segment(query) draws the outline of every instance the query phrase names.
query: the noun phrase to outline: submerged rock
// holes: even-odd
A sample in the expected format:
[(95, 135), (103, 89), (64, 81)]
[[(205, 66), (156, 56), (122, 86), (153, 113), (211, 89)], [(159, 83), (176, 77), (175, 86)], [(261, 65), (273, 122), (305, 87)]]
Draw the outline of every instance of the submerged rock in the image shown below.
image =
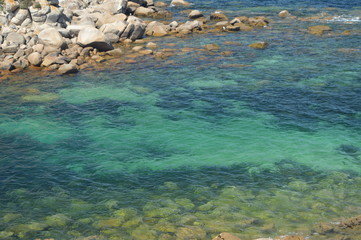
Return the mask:
[(255, 49), (263, 49), (267, 48), (269, 44), (266, 42), (255, 42), (257, 43), (253, 43), (248, 46)]
[(330, 32), (332, 30), (331, 27), (324, 25), (319, 25), (315, 26), (312, 26), (308, 28), (308, 32), (311, 34), (316, 35), (320, 35), (318, 36), (325, 34), (326, 32)]
[(212, 239), (213, 240), (241, 240), (241, 239), (229, 233), (225, 232), (222, 233)]

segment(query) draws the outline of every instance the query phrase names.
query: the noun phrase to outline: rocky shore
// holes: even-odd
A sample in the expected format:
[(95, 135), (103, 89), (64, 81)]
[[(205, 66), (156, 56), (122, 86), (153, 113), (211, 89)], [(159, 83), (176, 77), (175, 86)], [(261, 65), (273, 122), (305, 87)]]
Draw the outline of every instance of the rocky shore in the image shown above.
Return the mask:
[[(74, 73), (78, 71), (98, 64), (110, 59), (119, 59), (125, 55), (147, 55), (160, 59), (170, 56), (169, 52), (157, 50), (158, 45), (148, 39), (167, 36), (184, 37), (192, 33), (219, 33), (241, 31), (251, 31), (255, 29), (262, 29), (269, 26), (270, 20), (263, 16), (250, 17), (246, 16), (238, 16), (230, 19), (221, 11), (215, 11), (206, 17), (200, 10), (189, 9), (190, 3), (183, 0), (174, 0), (170, 3), (160, 2), (153, 2), (153, 0), (73, 0), (69, 1), (65, 0), (4, 0), (0, 5), (0, 58), (0, 77), (12, 73), (16, 73), (25, 69), (43, 69), (60, 74)], [(297, 17), (293, 16), (287, 10), (283, 10), (276, 16), (280, 19), (323, 22), (332, 20), (333, 16)], [(308, 33), (316, 35), (330, 34), (332, 30), (331, 26), (318, 24), (307, 29)], [(185, 9), (181, 12), (189, 17), (187, 22), (177, 22), (172, 19), (173, 14), (169, 9), (174, 6)], [(265, 42), (256, 42), (248, 46), (257, 49), (265, 49), (269, 44)], [(215, 50), (218, 46), (204, 46), (208, 50)], [(339, 34), (346, 35), (353, 33), (346, 31)], [(133, 60), (123, 60), (131, 62)]]
[[(159, 37), (171, 35), (183, 37), (193, 32), (251, 31), (255, 28), (262, 28), (268, 25), (268, 20), (264, 17), (237, 17), (230, 21), (227, 16), (218, 11), (205, 18), (199, 10), (191, 10), (187, 13), (190, 21), (183, 23), (171, 20), (172, 13), (164, 8), (170, 6), (188, 6), (189, 2), (174, 0), (169, 4), (162, 2), (155, 3), (151, 0), (136, 0), (132, 1), (122, 0), (89, 1), (77, 0), (68, 1), (48, 0), (38, 0), (34, 1), (22, 0), (5, 0), (2, 5), (3, 10), (0, 16), (0, 26), (1, 30), (0, 41), (0, 69), (2, 73), (17, 72), (30, 67), (38, 67), (52, 71), (56, 70), (61, 74), (74, 73), (92, 64), (100, 63), (107, 58), (118, 57), (125, 53), (122, 48), (131, 46), (132, 51), (142, 55), (153, 55), (160, 58), (165, 54), (153, 51), (157, 46), (151, 42), (144, 47), (132, 48), (131, 43), (143, 43), (141, 39), (146, 36)], [(252, 46), (256, 48), (265, 48), (265, 44)], [(147, 22), (141, 18), (148, 18)], [(211, 20), (211, 24), (206, 23)]]

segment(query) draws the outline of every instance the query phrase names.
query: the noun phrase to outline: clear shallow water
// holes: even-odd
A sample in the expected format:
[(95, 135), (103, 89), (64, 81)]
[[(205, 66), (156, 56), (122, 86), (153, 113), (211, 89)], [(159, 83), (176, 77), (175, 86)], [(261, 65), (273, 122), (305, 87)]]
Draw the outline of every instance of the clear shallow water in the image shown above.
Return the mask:
[[(190, 233), (198, 239), (208, 239), (219, 232), (228, 231), (247, 239), (298, 232), (309, 235), (314, 223), (360, 214), (361, 116), (360, 35), (342, 36), (338, 34), (346, 30), (356, 31), (361, 25), (337, 21), (331, 23), (334, 35), (319, 37), (307, 34), (302, 30), (319, 22), (282, 21), (273, 16), (284, 7), (308, 17), (326, 10), (333, 16), (358, 16), (357, 3), (319, 2), (315, 5), (308, 2), (266, 2), (245, 2), (236, 8), (228, 2), (218, 6), (232, 16), (265, 14), (272, 18), (271, 28), (247, 33), (231, 33), (224, 35), (195, 35), (187, 39), (163, 38), (159, 44), (177, 42), (176, 48), (194, 47), (194, 51), (184, 52), (164, 61), (145, 59), (134, 65), (115, 65), (109, 70), (88, 72), (66, 77), (41, 77), (1, 83), (0, 153), (0, 239), (29, 239), (40, 238), (73, 239), (100, 234), (106, 239), (187, 239)], [(250, 42), (267, 40), (271, 46), (262, 52), (246, 47)], [(216, 43), (221, 46), (220, 51), (211, 53), (203, 50), (203, 44)], [(208, 11), (213, 11), (212, 3), (202, 2), (194, 4)], [(224, 41), (237, 41), (243, 45), (228, 45)], [(324, 10), (328, 6), (342, 9)], [(221, 54), (225, 51), (232, 51), (230, 55)]]

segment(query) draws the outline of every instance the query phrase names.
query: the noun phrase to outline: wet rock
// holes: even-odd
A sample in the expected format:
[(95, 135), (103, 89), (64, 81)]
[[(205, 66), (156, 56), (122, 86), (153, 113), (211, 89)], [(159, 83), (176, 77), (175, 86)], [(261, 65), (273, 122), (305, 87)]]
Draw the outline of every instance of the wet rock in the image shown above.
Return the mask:
[(58, 70), (58, 71), (60, 74), (64, 74), (77, 73), (78, 71), (78, 67), (77, 69), (76, 65), (72, 64), (68, 63), (70, 64), (65, 64), (60, 66)]
[(275, 240), (304, 240), (306, 239), (302, 236), (290, 235), (286, 236), (283, 236), (279, 238), (275, 238)]
[(222, 233), (212, 239), (213, 240), (241, 240), (241, 239), (229, 233), (225, 232)]
[(25, 39), (23, 35), (19, 33), (15, 32), (12, 32), (7, 35), (6, 40), (10, 42), (10, 43), (14, 43), (18, 45), (20, 44), (24, 44), (25, 43)]
[(204, 48), (209, 51), (219, 50), (220, 48), (220, 46), (216, 44), (208, 44), (204, 45)]
[(176, 235), (177, 239), (182, 240), (192, 239), (195, 240), (201, 240), (206, 239), (206, 231), (199, 227), (182, 227), (177, 230)]
[(159, 1), (155, 3), (154, 6), (160, 8), (164, 8), (168, 6), (169, 5), (164, 2), (160, 1)]
[(94, 226), (99, 229), (101, 229), (106, 228), (104, 229), (111, 228), (116, 228), (122, 226), (123, 220), (119, 218), (111, 218), (107, 219), (99, 220), (98, 222), (94, 223)]
[(5, 60), (7, 61), (2, 61), (0, 64), (0, 70), (10, 71), (14, 69), (15, 68), (13, 64), (13, 61), (11, 60)]
[(210, 20), (219, 21), (228, 21), (228, 17), (223, 13), (219, 11), (217, 11), (213, 13), (210, 16)]
[(99, 50), (100, 51), (108, 51), (113, 49), (113, 47), (110, 43), (106, 41), (106, 38), (104, 34), (99, 30), (94, 27), (85, 27), (80, 31), (77, 39), (77, 43), (81, 46), (84, 47), (88, 47), (90, 46), (95, 48)]
[(152, 14), (156, 12), (151, 8), (147, 8), (140, 6), (142, 7), (139, 7), (135, 10), (134, 15), (140, 17), (148, 17), (152, 15)]
[(52, 28), (48, 28), (43, 30), (38, 34), (39, 40), (39, 42), (47, 46), (59, 49), (63, 49), (66, 47), (66, 43), (64, 39), (61, 35), (56, 29)]
[(171, 5), (178, 6), (189, 6), (190, 4), (190, 3), (184, 0), (172, 0), (171, 3)]
[(258, 17), (254, 17), (248, 18), (248, 23), (250, 26), (257, 27), (264, 27), (268, 25), (269, 24), (269, 20), (265, 17), (264, 16), (260, 16)]
[(30, 64), (28, 60), (26, 59), (20, 59), (13, 64), (16, 69), (24, 69), (28, 67), (29, 67)]
[(159, 47), (158, 46), (157, 44), (153, 42), (150, 42), (146, 44), (146, 48), (154, 49)]
[(320, 36), (326, 33), (327, 32), (328, 32), (332, 31), (331, 27), (324, 25), (319, 25), (315, 26), (312, 26), (308, 28), (308, 32), (311, 34), (315, 35), (319, 35)]
[(199, 10), (193, 10), (189, 13), (188, 17), (191, 19), (196, 19), (202, 17), (203, 17), (202, 11), (201, 13)]
[(248, 46), (255, 49), (263, 49), (267, 48), (269, 44), (266, 42), (255, 42), (257, 43), (253, 43), (249, 45)]
[(153, 240), (157, 239), (157, 232), (150, 227), (150, 226), (143, 224), (138, 227), (131, 232), (131, 236), (135, 239), (144, 240)]
[(278, 16), (282, 18), (285, 18), (291, 16), (291, 14), (286, 10), (281, 10), (283, 11), (279, 12)]
[(38, 52), (34, 52), (30, 54), (27, 58), (30, 64), (34, 66), (39, 66), (42, 62), (42, 57), (40, 53)]
[(112, 49), (114, 50), (107, 51), (107, 54), (111, 56), (118, 57), (123, 55), (123, 51), (120, 49)]

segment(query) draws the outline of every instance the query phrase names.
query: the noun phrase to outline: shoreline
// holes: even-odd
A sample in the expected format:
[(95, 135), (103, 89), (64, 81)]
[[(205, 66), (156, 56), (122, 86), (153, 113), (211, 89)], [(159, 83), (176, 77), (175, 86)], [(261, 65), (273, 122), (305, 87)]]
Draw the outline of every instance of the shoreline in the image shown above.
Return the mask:
[[(25, 53), (15, 61), (15, 55), (21, 55), (18, 49), (16, 53), (8, 53), (2, 60), (2, 66), (7, 65), (11, 70), (5, 70), (0, 72), (0, 82), (23, 77), (16, 75), (19, 73), (35, 73), (36, 76), (47, 75), (56, 75), (71, 74), (81, 71), (92, 71), (112, 69), (113, 67), (123, 63), (131, 65), (139, 63), (139, 59), (153, 61), (154, 59), (162, 62), (182, 52), (192, 51), (207, 52), (227, 55), (227, 51), (223, 51), (217, 44), (206, 44), (201, 48), (178, 48), (170, 43), (157, 43), (163, 38), (186, 38), (192, 34), (226, 34), (241, 31), (267, 31), (270, 21), (263, 17), (259, 17), (262, 26), (254, 26), (248, 25), (250, 17), (236, 17), (232, 20), (226, 23), (218, 24), (223, 21), (214, 20), (210, 20), (210, 16), (202, 17), (195, 20), (190, 19), (192, 24), (189, 29), (177, 30), (171, 28), (172, 20), (167, 20), (166, 24), (158, 21), (151, 26), (150, 35), (146, 34), (147, 28), (154, 21), (135, 20), (146, 24), (143, 35), (139, 38), (131, 40), (133, 34), (127, 35), (131, 38), (126, 38), (116, 43), (112, 43), (105, 40), (99, 46), (98, 42), (87, 45), (80, 46), (77, 39), (70, 38), (71, 44), (67, 44), (68, 48), (57, 51), (49, 44), (45, 42), (39, 42), (31, 46), (32, 52), (25, 52), (29, 48), (23, 49), (19, 48)], [(295, 235), (290, 235), (277, 238), (260, 238), (257, 240), (300, 240), (309, 238), (312, 239), (329, 239), (330, 234), (335, 235), (335, 239), (349, 239), (346, 237), (342, 236), (343, 233), (359, 227), (361, 223), (359, 216), (336, 223), (332, 223), (320, 224), (319, 232), (315, 231), (315, 235), (311, 236)], [(331, 36), (335, 36), (332, 28), (324, 25), (315, 25), (315, 27), (307, 29), (307, 34), (312, 34), (320, 37), (326, 35)], [(254, 46), (249, 45), (247, 46), (256, 50), (268, 48), (268, 42), (255, 42)], [(294, 17), (289, 13), (281, 13), (280, 19), (288, 19), (285, 21), (303, 21), (299, 18)], [(34, 60), (29, 61), (29, 56), (34, 53), (40, 57), (39, 63), (35, 65), (30, 63)], [(235, 240), (239, 239), (228, 235), (227, 238), (223, 235), (215, 240)], [(347, 36), (349, 32), (334, 33), (340, 36)], [(102, 51), (111, 45), (113, 50)], [(27, 65), (27, 60), (30, 65), (22, 69), (21, 64)], [(167, 16), (168, 12), (162, 12), (163, 16)], [(184, 8), (193, 7), (185, 4)], [(227, 44), (237, 44), (237, 42), (230, 42)], [(245, 67), (245, 65), (241, 65), (233, 67)], [(98, 239), (96, 237), (83, 239)], [(248, 28), (248, 30), (241, 29), (241, 27)], [(327, 17), (327, 19), (333, 19), (333, 17)], [(354, 230), (357, 234), (359, 230)], [(159, 34), (164, 36), (155, 36)], [(169, 27), (170, 30), (164, 29)]]

